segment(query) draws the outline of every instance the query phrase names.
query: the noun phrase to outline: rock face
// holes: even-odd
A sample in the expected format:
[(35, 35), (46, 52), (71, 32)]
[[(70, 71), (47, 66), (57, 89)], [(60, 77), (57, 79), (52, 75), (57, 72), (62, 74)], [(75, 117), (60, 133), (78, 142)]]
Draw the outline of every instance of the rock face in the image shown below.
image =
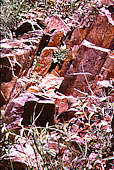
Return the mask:
[[(95, 94), (99, 95), (97, 87), (97, 81), (109, 79), (113, 79), (114, 75), (113, 71), (114, 63), (111, 50), (113, 49), (113, 41), (114, 29), (113, 25), (109, 22), (109, 18), (102, 13), (97, 15), (94, 21), (90, 27), (86, 28), (69, 28), (68, 24), (66, 25), (59, 16), (46, 17), (45, 22), (47, 23), (47, 27), (44, 26), (44, 30), (37, 30), (31, 32), (28, 25), (29, 32), (24, 33), (19, 30), (17, 30), (21, 33), (19, 37), (13, 41), (9, 40), (5, 41), (1, 41), (1, 74), (2, 72), (1, 81), (1, 101), (0, 105), (2, 106), (6, 103), (11, 99), (18, 97), (23, 90), (22, 85), (30, 87), (30, 86), (36, 84), (31, 80), (26, 80), (22, 84), (23, 77), (27, 75), (28, 71), (32, 72), (29, 70), (34, 60), (35, 55), (37, 59), (35, 70), (38, 76), (46, 77), (45, 76), (47, 73), (52, 73), (58, 77), (63, 76), (65, 77), (58, 91), (66, 95), (81, 96), (95, 93)], [(23, 112), (25, 116), (23, 120), (24, 124), (26, 125), (30, 124), (31, 115), (34, 110), (36, 103), (38, 104), (37, 111), (36, 115), (38, 115), (43, 105), (44, 105), (44, 110), (52, 109), (54, 114), (54, 105), (46, 100), (39, 103), (35, 102), (32, 100), (28, 101), (28, 98), (23, 105)], [(53, 53), (56, 49), (60, 49), (63, 42), (68, 50), (67, 55), (68, 57), (64, 59), (60, 70), (57, 64), (50, 72), (49, 71), (52, 63), (53, 57)], [(41, 117), (40, 122), (36, 122), (42, 126), (45, 126), (46, 121), (48, 121), (48, 117), (45, 110)], [(31, 109), (30, 114), (28, 119), (26, 115), (29, 109), (29, 104)], [(43, 123), (44, 115), (46, 115), (46, 120), (44, 124)], [(37, 83), (37, 93), (38, 89), (42, 90)], [(14, 104), (12, 102), (10, 106), (11, 108)], [(8, 109), (5, 113), (9, 113)], [(53, 125), (53, 121), (49, 123)], [(10, 109), (12, 114), (12, 108)], [(25, 90), (27, 89), (25, 86)]]
[[(77, 95), (81, 95), (81, 93), (77, 91), (79, 90), (85, 93), (88, 93), (90, 89), (88, 83), (90, 84), (90, 83), (92, 84), (94, 80), (96, 75), (100, 73), (99, 72), (106, 59), (106, 57), (107, 53), (101, 52), (100, 50), (100, 52), (94, 49), (88, 48), (84, 46), (81, 46), (76, 56), (76, 58), (73, 62), (66, 74), (63, 83), (62, 83), (60, 88), (60, 92), (64, 93), (68, 95), (72, 95), (71, 94), (76, 97)], [(64, 88), (64, 84), (66, 85)], [(67, 88), (68, 90), (65, 89)], [(68, 85), (67, 83), (68, 81)]]
[(103, 15), (98, 15), (95, 20), (95, 21), (92, 25), (90, 30), (86, 38), (86, 40), (87, 40), (96, 45), (97, 46), (99, 46), (105, 48), (110, 48), (113, 42), (114, 27), (110, 24), (107, 18), (108, 17), (101, 16)]
[[(22, 93), (20, 96), (13, 100), (9, 103), (6, 110), (5, 115), (6, 120), (5, 121), (7, 125), (7, 128), (11, 129), (12, 128), (16, 129), (16, 127), (19, 127), (19, 123), (21, 119), (23, 119), (22, 122), (23, 125), (27, 126), (33, 124), (31, 123), (35, 124), (38, 126), (45, 126), (48, 121), (50, 125), (52, 125), (54, 124), (55, 106), (54, 102), (51, 100), (47, 98), (37, 95), (35, 95), (31, 93)], [(34, 123), (33, 122), (34, 120)]]
[(42, 28), (35, 22), (29, 21), (29, 20), (24, 22), (19, 26), (18, 27), (15, 31), (16, 35), (17, 38), (20, 34), (21, 36), (25, 33), (28, 33), (26, 32), (37, 30)]
[(53, 58), (53, 54), (54, 50), (58, 49), (55, 47), (45, 47), (42, 51), (40, 57), (39, 56), (37, 64), (38, 66), (37, 65), (36, 70), (39, 74), (40, 75), (44, 76), (48, 71), (50, 66), (51, 66), (51, 63)]
[[(114, 33), (114, 29), (112, 21), (113, 15), (113, 7), (108, 8), (106, 9), (112, 12), (107, 14), (102, 12), (96, 16), (91, 26), (87, 28), (82, 28), (68, 27), (71, 25), (66, 23), (58, 16), (51, 16), (46, 17), (45, 22), (41, 20), (37, 19), (37, 24), (26, 22), (22, 23), (16, 30), (16, 35), (17, 39), (12, 40), (5, 40), (1, 41), (1, 49), (0, 51), (1, 55), (0, 62), (1, 80), (0, 105), (4, 114), (5, 120), (6, 128), (11, 130), (18, 134), (19, 134), (22, 127), (20, 124), (27, 128), (29, 125), (45, 127), (48, 122), (50, 126), (53, 125), (59, 121), (63, 123), (75, 117), (77, 121), (78, 116), (74, 115), (76, 112), (77, 102), (76, 104), (77, 96), (88, 96), (89, 105), (96, 103), (100, 103), (100, 97), (103, 97), (103, 91), (108, 95), (107, 89), (97, 83), (106, 80), (114, 80), (114, 56), (113, 52), (114, 42), (113, 37)], [(61, 49), (61, 44), (65, 44), (68, 50), (67, 55), (68, 57), (58, 64), (58, 60), (54, 62), (54, 52), (59, 49)], [(14, 155), (15, 159), (14, 169), (27, 169), (25, 164), (18, 163), (18, 155)], [(111, 0), (102, 0), (102, 5), (112, 5)], [(33, 13), (29, 13), (28, 18), (37, 18), (36, 11)], [(109, 100), (114, 102), (114, 93), (111, 93)], [(29, 145), (27, 155), (33, 156)], [(36, 154), (31, 161), (34, 168), (34, 160), (36, 160)], [(5, 164), (9, 163), (5, 161), (1, 164), (3, 169)], [(105, 82), (109, 87), (113, 88), (112, 84)], [(0, 128), (3, 122), (0, 117)], [(31, 68), (32, 63), (35, 67), (35, 69)], [(88, 94), (94, 94), (93, 98)], [(112, 137), (112, 148), (114, 141)], [(98, 101), (95, 95), (99, 96)], [(112, 129), (114, 132), (113, 123), (112, 123)], [(42, 18), (43, 13), (40, 13)], [(74, 128), (77, 130), (78, 126)], [(26, 147), (22, 144), (24, 149)], [(37, 160), (41, 163), (40, 159)], [(10, 162), (8, 168), (11, 162)]]
[[(20, 38), (22, 39), (12, 41), (10, 40), (6, 42), (2, 41), (1, 44), (1, 55), (0, 62), (2, 67), (0, 68), (1, 72), (1, 91), (5, 98), (6, 103), (7, 102), (18, 78), (22, 77), (22, 76), (26, 75), (34, 59), (35, 54), (36, 55), (42, 33), (43, 32), (37, 31), (33, 32), (29, 32), (31, 33), (29, 35), (25, 34)], [(3, 105), (2, 102), (1, 105)], [(34, 33), (34, 37), (33, 35)]]
[[(107, 52), (111, 51), (109, 50), (105, 50), (101, 48), (96, 48), (96, 50), (93, 46), (101, 47), (110, 49), (112, 47), (113, 41), (114, 27), (109, 23), (107, 18), (103, 16), (99, 15), (98, 15), (90, 28), (82, 33), (82, 36), (77, 36), (76, 40), (75, 29), (73, 32), (70, 40), (72, 45), (72, 41), (74, 38), (73, 46), (77, 41), (80, 42), (80, 46), (74, 59), (69, 68), (65, 74), (65, 76), (64, 80), (61, 85), (59, 91), (65, 94), (66, 95), (72, 95), (75, 97), (79, 95), (81, 96), (86, 95), (88, 94), (86, 93), (92, 92), (91, 89), (91, 85), (92, 85), (94, 81), (96, 76), (100, 74), (99, 73), (101, 69), (104, 65), (107, 65), (105, 63), (109, 57)], [(84, 39), (87, 40), (91, 43), (93, 44), (92, 48), (86, 44), (83, 44), (82, 40)], [(111, 62), (109, 65), (113, 65)], [(113, 75), (109, 75), (112, 76), (109, 78), (113, 77)], [(72, 37), (73, 34), (75, 38)]]
[(64, 21), (58, 16), (57, 15), (53, 16), (50, 16), (45, 19), (45, 21), (47, 24), (47, 26), (45, 30), (43, 31), (48, 32), (55, 30), (63, 30), (66, 35), (69, 30), (70, 32), (70, 28), (64, 23), (66, 22), (62, 22)]

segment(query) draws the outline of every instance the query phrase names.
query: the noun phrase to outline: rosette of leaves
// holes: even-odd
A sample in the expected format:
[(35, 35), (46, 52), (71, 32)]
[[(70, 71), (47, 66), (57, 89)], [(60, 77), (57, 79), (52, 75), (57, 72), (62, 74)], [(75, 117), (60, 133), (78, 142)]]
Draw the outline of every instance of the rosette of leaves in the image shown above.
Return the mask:
[(66, 55), (68, 50), (67, 50), (65, 45), (63, 46), (59, 49), (54, 51), (53, 63), (57, 63), (59, 64), (62, 62), (60, 61), (64, 61), (67, 57), (67, 55)]
[(61, 70), (63, 64), (65, 59), (67, 58), (67, 54), (66, 56), (68, 50), (66, 49), (66, 45), (63, 46), (59, 49), (54, 51), (53, 57), (54, 56), (52, 60), (51, 65), (48, 71), (49, 73), (54, 69), (55, 69), (57, 65), (59, 66), (58, 70)]

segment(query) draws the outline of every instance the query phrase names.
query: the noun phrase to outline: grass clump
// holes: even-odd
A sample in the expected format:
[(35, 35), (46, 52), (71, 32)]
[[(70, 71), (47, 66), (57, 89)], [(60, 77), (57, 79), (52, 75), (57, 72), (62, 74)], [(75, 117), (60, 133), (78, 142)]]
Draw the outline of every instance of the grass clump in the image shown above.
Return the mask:
[[(77, 99), (77, 101), (73, 107), (76, 107), (76, 112), (73, 118), (66, 122), (62, 123), (58, 122), (57, 124), (52, 126), (48, 126), (48, 122), (46, 127), (39, 127), (34, 124), (30, 126), (26, 127), (20, 124), (20, 134), (17, 134), (3, 126), (2, 131), (4, 134), (4, 146), (1, 147), (5, 154), (6, 155), (2, 155), (2, 159), (10, 157), (11, 161), (14, 162), (18, 160), (22, 163), (24, 162), (28, 168), (35, 169), (45, 170), (58, 169), (94, 169), (105, 169), (107, 165), (107, 161), (114, 159), (111, 153), (111, 125), (109, 120), (109, 116), (111, 119), (112, 112), (111, 110), (111, 115), (107, 115), (107, 111), (104, 112), (105, 105), (102, 107), (95, 105), (96, 104), (90, 106), (87, 98), (83, 99)], [(14, 140), (11, 144), (11, 140), (9, 143), (9, 137), (14, 136)]]
[(30, 6), (28, 2), (24, 0), (20, 1), (21, 0), (3, 0), (0, 5), (1, 5), (0, 8), (1, 8), (0, 13), (1, 17), (0, 22), (1, 27), (0, 28), (1, 36), (0, 34), (0, 39), (5, 38), (11, 38), (14, 36), (12, 36), (14, 29), (15, 28), (16, 28), (18, 21), (19, 23), (22, 19), (21, 14), (28, 11), (30, 8)]

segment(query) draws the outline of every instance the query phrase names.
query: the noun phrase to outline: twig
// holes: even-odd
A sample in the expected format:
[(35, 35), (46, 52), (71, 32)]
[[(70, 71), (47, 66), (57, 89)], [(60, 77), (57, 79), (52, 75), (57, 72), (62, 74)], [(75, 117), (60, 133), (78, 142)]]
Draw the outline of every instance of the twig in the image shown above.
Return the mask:
[(85, 95), (86, 96), (88, 96), (88, 93), (83, 92), (75, 88), (73, 89)]
[[(88, 86), (88, 88), (92, 95), (95, 95), (92, 90), (87, 79), (86, 75), (84, 74), (84, 75), (86, 82)], [(83, 64), (82, 62), (82, 69), (83, 73), (84, 73), (84, 69)]]
[[(40, 116), (44, 108), (44, 104), (41, 109), (41, 110), (36, 118), (34, 116), (35, 120), (34, 118), (33, 121), (32, 125), (34, 125), (36, 121)], [(33, 117), (35, 114), (35, 109), (36, 111), (37, 102), (34, 108), (34, 114)]]

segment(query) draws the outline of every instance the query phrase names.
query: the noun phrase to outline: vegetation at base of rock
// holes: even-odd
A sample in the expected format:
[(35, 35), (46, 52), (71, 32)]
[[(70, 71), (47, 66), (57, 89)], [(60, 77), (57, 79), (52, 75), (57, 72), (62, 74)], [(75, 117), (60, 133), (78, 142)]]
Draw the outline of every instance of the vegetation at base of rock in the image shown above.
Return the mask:
[(62, 1), (57, 2), (49, 0), (49, 1), (40, 0), (36, 1), (32, 1), (22, 0), (21, 2), (18, 0), (12, 0), (14, 1), (7, 0), (3, 0), (1, 4), (1, 18), (0, 22), (1, 26), (1, 38), (10, 38), (14, 37), (12, 35), (18, 23), (22, 20), (23, 20), (23, 14), (33, 7), (39, 7), (43, 9), (47, 15), (53, 15), (57, 14), (61, 16), (62, 19), (70, 18), (68, 19), (73, 20), (73, 17), (75, 17), (74, 27), (75, 26), (82, 27), (82, 28), (90, 26), (90, 25), (94, 18), (97, 13), (102, 6), (98, 0), (97, 1), (91, 0), (92, 1), (86, 0), (79, 0), (81, 1), (69, 0), (68, 2)]
[[(97, 170), (112, 169), (113, 164), (112, 160), (114, 159), (112, 150), (114, 143), (114, 118), (113, 116), (114, 104), (112, 104), (114, 98), (113, 61), (113, 53), (112, 49), (113, 37), (112, 13), (107, 15), (108, 10), (107, 6), (103, 8), (102, 15), (98, 9), (103, 5), (97, 4), (100, 1), (78, 0), (63, 0), (63, 2), (54, 0), (26, 0), (19, 9), (17, 9), (11, 14), (12, 18), (6, 18), (10, 20), (6, 29), (2, 36), (13, 38), (10, 34), (21, 20), (23, 25), (30, 17), (33, 22), (37, 20), (42, 29), (31, 29), (24, 31), (20, 35), (20, 28), (14, 40), (4, 39), (1, 43), (2, 82), (1, 85), (1, 103), (0, 128), (1, 132), (0, 139), (0, 169), (15, 169), (37, 169), (41, 170), (62, 169), (68, 170), (72, 169)], [(25, 10), (26, 6), (28, 12), (23, 15), (23, 11), (19, 13), (16, 11), (21, 11), (21, 7)], [(4, 4), (9, 2), (13, 3), (18, 1), (11, 1), (5, 0)], [(14, 13), (18, 13), (19, 17), (15, 18)], [(15, 9), (13, 4), (11, 10)], [(95, 19), (96, 13), (99, 13)], [(83, 28), (83, 29), (77, 28), (77, 26)], [(24, 3), (28, 4), (24, 7)], [(86, 26), (90, 27), (85, 29)], [(92, 25), (90, 26), (93, 19)]]
[[(37, 169), (62, 169), (60, 168), (67, 169), (71, 168), (76, 169), (85, 169), (83, 168), (95, 169), (106, 168), (107, 161), (113, 159), (113, 155), (110, 155), (111, 143), (111, 127), (110, 122), (106, 121), (107, 117), (107, 113), (110, 109), (110, 114), (112, 114), (113, 106), (108, 102), (103, 102), (99, 103), (99, 105), (93, 104), (91, 106), (88, 106), (88, 98), (86, 97), (82, 99), (80, 98), (76, 99), (75, 106), (74, 108), (76, 109), (75, 117), (64, 123), (60, 123), (60, 122), (56, 125), (52, 126), (48, 126), (48, 122), (46, 127), (39, 127), (35, 126), (34, 121), (32, 125), (26, 128), (19, 121), (20, 133), (18, 136), (13, 130), (7, 129), (5, 123), (2, 129), (3, 136), (2, 145), (2, 149), (1, 153), (5, 153), (2, 156), (3, 159), (5, 154), (9, 155), (12, 153), (16, 156), (20, 155), (20, 159), (19, 157), (20, 162), (23, 156), (21, 154), (25, 154), (24, 160), (25, 164), (30, 168)], [(22, 153), (18, 150), (19, 145), (21, 145)], [(10, 159), (12, 162), (17, 160)], [(27, 157), (27, 150), (29, 154)], [(14, 142), (11, 141), (12, 137)], [(29, 158), (31, 155), (31, 161)], [(77, 122), (77, 125), (74, 123)], [(88, 96), (91, 97), (93, 96)]]
[(22, 19), (23, 17), (20, 15), (25, 12), (26, 13), (30, 8), (30, 6), (28, 2), (24, 0), (20, 1), (21, 0), (12, 0), (14, 1), (7, 0), (3, 0), (1, 4), (0, 9), (1, 9), (0, 12), (1, 17), (0, 22), (1, 27), (0, 28), (1, 36), (0, 34), (1, 38), (12, 38), (12, 34), (14, 30), (17, 26), (17, 22), (18, 24)]

